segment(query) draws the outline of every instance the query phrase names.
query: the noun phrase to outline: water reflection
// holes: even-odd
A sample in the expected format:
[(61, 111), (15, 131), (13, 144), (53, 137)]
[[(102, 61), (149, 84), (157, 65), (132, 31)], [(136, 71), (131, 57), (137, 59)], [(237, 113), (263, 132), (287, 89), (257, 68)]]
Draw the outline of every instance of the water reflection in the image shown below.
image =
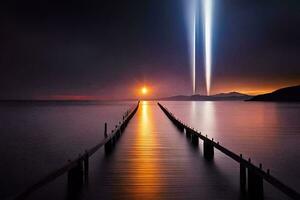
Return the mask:
[(206, 134), (210, 137), (215, 137), (215, 136), (217, 125), (215, 113), (215, 106), (213, 102), (206, 101), (202, 103), (201, 107), (197, 102), (193, 101), (192, 100), (191, 105), (190, 120), (192, 121), (191, 125), (194, 124), (198, 124), (197, 129), (198, 127), (203, 134)]
[(201, 123), (203, 127), (204, 130), (207, 129), (211, 130), (209, 137), (214, 137), (216, 136), (215, 133), (216, 126), (217, 124), (215, 116), (215, 110), (214, 103), (209, 101), (205, 101), (203, 107), (202, 119)]
[[(101, 160), (103, 152), (99, 151), (90, 161), (90, 179), (87, 191), (82, 199), (96, 200), (103, 199), (237, 199), (239, 167), (231, 160), (216, 153), (213, 165), (205, 161), (197, 151), (191, 151), (190, 145), (186, 140), (185, 136), (181, 134), (153, 102), (141, 102), (139, 110), (130, 123), (109, 158)], [(163, 102), (166, 106), (182, 120), (206, 134), (217, 139), (228, 148), (252, 157), (254, 162), (263, 162), (263, 167), (271, 167), (271, 172), (287, 184), (295, 187), (299, 186), (299, 172), (300, 162), (295, 158), (299, 157), (300, 147), (299, 143), (300, 131), (299, 119), (300, 111), (300, 104), (292, 104), (256, 103), (242, 102), (190, 102)], [(11, 162), (11, 157), (18, 160), (23, 159), (22, 163), (31, 169), (41, 169), (37, 172), (26, 174), (34, 177), (55, 168), (55, 164), (67, 156), (66, 152), (76, 153), (81, 148), (95, 143), (99, 138), (99, 132), (103, 135), (99, 120), (115, 119), (111, 113), (119, 113), (119, 108), (114, 111), (110, 108), (100, 110), (96, 107), (66, 107), (56, 107), (45, 110), (28, 111), (31, 116), (39, 116), (39, 125), (26, 125), (35, 118), (27, 118), (27, 111), (18, 118), (13, 114), (5, 114), (3, 118), (3, 136), (12, 139), (6, 141), (22, 141), (22, 145), (16, 142), (17, 147), (22, 147), (22, 152), (17, 148), (8, 148), (18, 150), (18, 153), (9, 151), (4, 160)], [(29, 154), (35, 160), (48, 160), (47, 167), (32, 167), (21, 153), (31, 152), (31, 148), (36, 148), (42, 145), (45, 149), (43, 154)], [(48, 191), (42, 190), (43, 194), (34, 199), (61, 199), (56, 197), (61, 195), (66, 183), (64, 176), (57, 185)], [(23, 126), (15, 127), (18, 131), (26, 127), (31, 129), (25, 131), (26, 134), (11, 134), (11, 119), (17, 120)], [(11, 170), (15, 165), (5, 166), (2, 171), (9, 175), (19, 176), (27, 179), (22, 170)], [(40, 127), (47, 127), (50, 136), (32, 135), (32, 139), (28, 140), (28, 134), (34, 134)], [(267, 199), (284, 199), (272, 190), (265, 183)], [(54, 150), (59, 157), (44, 156), (46, 152), (50, 153)], [(75, 138), (87, 145), (76, 145)], [(85, 127), (93, 127), (93, 131), (86, 131)], [(30, 144), (30, 148), (24, 148), (24, 142)], [(43, 140), (52, 141), (50, 146), (46, 144)], [(66, 145), (65, 141), (72, 141), (72, 145)], [(21, 135), (27, 136), (20, 140)], [(29, 121), (23, 124), (24, 119)], [(75, 195), (68, 197), (74, 199)], [(90, 141), (83, 142), (86, 138)], [(60, 113), (65, 113), (62, 117)], [(18, 140), (14, 139), (18, 136)]]
[[(211, 102), (207, 101), (205, 102), (190, 102), (189, 109), (185, 108), (180, 110), (180, 113), (176, 108), (170, 109), (177, 114), (177, 116), (185, 121), (191, 126), (200, 130), (204, 134), (214, 138), (222, 142), (230, 145), (227, 141), (239, 141), (243, 139), (256, 146), (263, 146), (267, 141), (269, 149), (278, 142), (278, 128), (280, 128), (279, 112), (278, 105), (274, 104), (248, 104), (237, 102)], [(255, 151), (260, 148), (253, 148), (253, 151)]]
[[(222, 144), (235, 152), (241, 153), (246, 157), (251, 157), (254, 163), (263, 163), (263, 168), (270, 168), (274, 175), (290, 185), (299, 185), (299, 179), (295, 179), (293, 172), (299, 171), (300, 162), (295, 162), (295, 157), (299, 156), (299, 146), (300, 128), (299, 124), (300, 104), (253, 102), (248, 102), (233, 101), (229, 102), (163, 102), (176, 116), (190, 125), (200, 130), (203, 134), (207, 134), (209, 137), (213, 137)], [(231, 173), (232, 169), (225, 169)]]
[(143, 128), (152, 125), (150, 124), (149, 123), (149, 119), (148, 117), (149, 113), (148, 102), (145, 101), (141, 102), (142, 117), (141, 115), (140, 119), (140, 123), (143, 127)]
[(149, 109), (149, 102), (144, 101), (141, 102), (140, 113), (137, 114), (138, 129), (136, 133), (136, 139), (133, 151), (135, 155), (133, 156), (136, 158), (132, 159), (131, 165), (134, 169), (131, 174), (132, 182), (131, 184), (135, 185), (135, 191), (136, 195), (142, 195), (150, 199), (154, 199), (160, 191), (160, 187), (154, 187), (160, 182), (158, 156), (155, 147), (157, 147), (157, 139), (154, 131), (153, 117), (152, 109)]

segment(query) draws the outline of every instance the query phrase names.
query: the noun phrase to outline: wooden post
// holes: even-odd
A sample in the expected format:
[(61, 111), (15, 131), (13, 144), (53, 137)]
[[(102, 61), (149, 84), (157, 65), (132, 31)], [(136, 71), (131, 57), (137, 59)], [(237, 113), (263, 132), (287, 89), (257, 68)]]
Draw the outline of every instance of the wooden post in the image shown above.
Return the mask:
[[(240, 162), (240, 192), (241, 190), (242, 194), (245, 194), (246, 192), (246, 183), (247, 179), (246, 168), (242, 163), (243, 162)], [(243, 157), (241, 153), (240, 156), (241, 161), (243, 160)]]
[(105, 145), (105, 152), (106, 154), (111, 152), (112, 150), (112, 139), (110, 139)]
[(262, 177), (261, 177), (257, 174), (256, 174), (254, 170), (250, 168), (248, 168), (248, 191), (250, 199), (261, 200), (265, 199), (264, 198), (263, 189), (263, 181)]
[(84, 176), (85, 182), (88, 182), (89, 166), (89, 156), (87, 151), (85, 151), (83, 163), (84, 163)]
[(112, 130), (111, 133), (111, 135), (113, 135), (111, 138), (110, 143), (111, 141), (111, 146), (114, 146), (116, 141), (115, 136), (117, 135), (113, 134), (114, 132), (114, 130)]
[(107, 123), (105, 123), (104, 130), (104, 136), (106, 139), (108, 135), (107, 132)]
[(190, 133), (189, 129), (186, 129), (186, 137), (189, 138), (191, 137), (191, 133)]
[(192, 136), (191, 139), (192, 143), (194, 146), (198, 146), (199, 144), (199, 139), (197, 135), (195, 134), (190, 135)]
[(78, 189), (82, 186), (84, 179), (84, 174), (83, 163), (80, 159), (75, 166), (73, 168), (68, 171), (68, 187), (70, 190), (74, 190)]
[(214, 147), (212, 143), (209, 139), (205, 139), (203, 143), (204, 147), (203, 145), (204, 155), (204, 156), (206, 159), (211, 160), (214, 156)]
[(246, 192), (246, 167), (242, 164), (240, 164), (240, 189), (243, 194)]
[(180, 131), (183, 132), (184, 130), (184, 126), (180, 123), (178, 123), (178, 126), (177, 126)]

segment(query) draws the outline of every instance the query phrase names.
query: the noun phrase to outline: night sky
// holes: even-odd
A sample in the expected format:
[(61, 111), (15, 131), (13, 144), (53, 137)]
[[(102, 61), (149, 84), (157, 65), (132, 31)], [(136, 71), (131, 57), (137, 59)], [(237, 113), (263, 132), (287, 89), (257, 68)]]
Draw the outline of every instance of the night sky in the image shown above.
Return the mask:
[[(6, 0), (0, 2), (0, 99), (91, 99), (95, 98), (104, 99), (131, 98), (137, 96), (137, 89), (144, 85), (150, 86), (152, 92), (151, 96), (165, 96), (192, 93), (192, 87), (190, 73), (187, 36), (183, 5), (186, 0), (74, 0)], [(300, 84), (300, 0), (214, 0), (214, 7), (212, 93), (235, 91), (250, 93), (260, 93), (286, 86)], [(203, 65), (203, 34), (201, 21), (198, 21), (197, 38), (197, 93), (205, 93), (205, 85)]]

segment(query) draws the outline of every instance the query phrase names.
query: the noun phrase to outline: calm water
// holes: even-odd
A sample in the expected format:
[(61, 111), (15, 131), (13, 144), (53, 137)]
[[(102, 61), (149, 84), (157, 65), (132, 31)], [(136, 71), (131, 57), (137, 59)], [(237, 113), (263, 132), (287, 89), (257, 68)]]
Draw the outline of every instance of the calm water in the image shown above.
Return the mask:
[(10, 196), (18, 191), (31, 184), (52, 170), (58, 168), (69, 159), (75, 157), (80, 153), (100, 142), (103, 138), (104, 123), (107, 122), (109, 129), (122, 118), (122, 114), (134, 104), (133, 102), (105, 102), (98, 104), (76, 103), (48, 103), (0, 103), (0, 121), (1, 141), (0, 150), (2, 157), (0, 164), (0, 199)]
[[(202, 155), (202, 141), (197, 149), (192, 147), (183, 134), (178, 131), (154, 102), (142, 102), (138, 111), (128, 126), (111, 155), (106, 156), (102, 149), (90, 159), (90, 172), (89, 183), (80, 194), (78, 199), (219, 199), (239, 199), (239, 167), (236, 163), (217, 151), (213, 162), (207, 162)], [(8, 105), (0, 105), (2, 145), (0, 149), (4, 158), (0, 164), (1, 168), (1, 198), (11, 195), (20, 190), (51, 170), (95, 144), (103, 138), (103, 124), (106, 120), (111, 125), (117, 123), (123, 112), (131, 106), (132, 102), (113, 103), (90, 105), (30, 105), (24, 106)], [(300, 113), (300, 104), (236, 102), (161, 102), (182, 120), (223, 144), (237, 153), (242, 153), (257, 163), (262, 162), (265, 168), (270, 168), (272, 173), (281, 180), (299, 191), (300, 187), (300, 125), (299, 121)], [(30, 199), (64, 199), (69, 198), (66, 190), (66, 175), (61, 177), (36, 193)], [(265, 183), (265, 194), (267, 199), (287, 199), (280, 192)]]

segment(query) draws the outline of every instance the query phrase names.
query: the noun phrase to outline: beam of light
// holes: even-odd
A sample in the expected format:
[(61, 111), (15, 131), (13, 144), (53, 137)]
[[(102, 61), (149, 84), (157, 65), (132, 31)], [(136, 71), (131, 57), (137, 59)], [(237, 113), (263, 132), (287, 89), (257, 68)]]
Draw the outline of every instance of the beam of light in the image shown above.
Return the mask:
[(192, 38), (193, 42), (191, 58), (192, 62), (191, 60), (192, 66), (192, 75), (193, 91), (193, 95), (195, 95), (196, 91), (196, 11), (195, 14), (193, 17), (193, 36)]
[(188, 39), (189, 57), (189, 61), (191, 70), (192, 90), (193, 94), (197, 93), (196, 92), (196, 29), (197, 9), (197, 0), (184, 0), (185, 14), (187, 28), (188, 34), (187, 33)]
[(205, 73), (206, 83), (207, 95), (210, 95), (211, 84), (211, 80), (212, 60), (212, 18), (213, 0), (203, 0), (203, 9), (204, 17), (203, 15), (204, 21), (204, 34), (205, 54)]

